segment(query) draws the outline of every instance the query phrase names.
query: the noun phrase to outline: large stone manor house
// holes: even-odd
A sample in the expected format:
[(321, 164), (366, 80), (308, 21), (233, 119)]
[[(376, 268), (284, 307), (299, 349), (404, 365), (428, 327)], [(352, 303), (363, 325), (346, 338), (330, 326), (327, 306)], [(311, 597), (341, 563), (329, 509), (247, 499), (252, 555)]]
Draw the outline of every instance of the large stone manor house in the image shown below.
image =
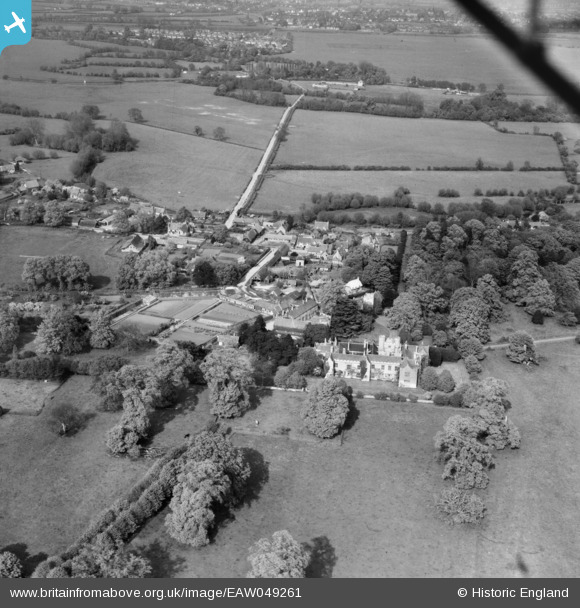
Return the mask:
[(393, 330), (387, 335), (380, 335), (378, 343), (370, 341), (352, 341), (340, 342), (331, 340), (315, 344), (315, 350), (324, 357), (328, 371), (327, 376), (339, 376), (345, 378), (356, 378), (364, 381), (379, 380), (397, 383), (400, 388), (417, 388), (423, 368), (428, 365), (429, 357), (429, 348), (426, 344), (413, 345), (406, 343), (402, 343), (398, 331)]

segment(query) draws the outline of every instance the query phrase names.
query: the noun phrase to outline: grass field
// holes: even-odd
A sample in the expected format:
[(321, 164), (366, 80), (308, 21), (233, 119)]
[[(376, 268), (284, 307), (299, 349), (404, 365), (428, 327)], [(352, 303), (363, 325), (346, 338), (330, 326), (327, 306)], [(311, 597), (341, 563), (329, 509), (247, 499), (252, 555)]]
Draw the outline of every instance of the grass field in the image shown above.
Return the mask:
[[(212, 544), (198, 551), (176, 543), (164, 532), (164, 513), (152, 520), (132, 543), (155, 560), (156, 576), (195, 577), (243, 577), (248, 570), (247, 548), (258, 539), (280, 529), (288, 529), (298, 541), (312, 543), (317, 538), (330, 548), (331, 559), (324, 564), (333, 577), (540, 577), (575, 576), (580, 562), (576, 550), (579, 534), (574, 522), (580, 485), (578, 435), (580, 420), (574, 397), (580, 389), (580, 378), (572, 375), (580, 354), (579, 346), (570, 343), (545, 347), (539, 351), (549, 358), (531, 372), (508, 362), (503, 351), (491, 353), (484, 362), (485, 373), (509, 380), (513, 405), (510, 416), (523, 433), (522, 450), (496, 454), (497, 468), (490, 473), (491, 481), (483, 496), (490, 513), (480, 529), (450, 528), (436, 518), (432, 499), (444, 485), (440, 477), (443, 468), (434, 459), (432, 437), (455, 411), (426, 405), (359, 400), (357, 418), (343, 441), (317, 442), (303, 435), (297, 415), (305, 394), (275, 392), (240, 420), (226, 423), (232, 428), (234, 443), (246, 449), (267, 482), (258, 487), (258, 496), (235, 513), (235, 518), (221, 526)], [(194, 411), (169, 422), (155, 440), (164, 445), (178, 443), (184, 431), (191, 432), (209, 417), (205, 391), (199, 395)], [(290, 429), (287, 438), (276, 433), (280, 424)]]
[[(82, 48), (71, 46), (64, 41), (52, 40), (44, 40), (32, 38), (30, 42), (24, 45), (10, 46), (4, 49), (0, 56), (0, 78), (5, 75), (11, 78), (36, 79), (47, 81), (53, 78), (60, 80), (78, 80), (78, 77), (56, 74), (39, 70), (41, 65), (52, 66), (60, 66), (60, 62), (64, 59), (75, 59), (79, 57), (86, 51)], [(8, 81), (2, 81), (2, 101), (7, 101), (4, 97), (4, 91), (8, 86)]]
[[(511, 417), (522, 433), (522, 448), (516, 452), (502, 454), (497, 459), (497, 466), (492, 476), (488, 498), (489, 520), (478, 541), (482, 562), (479, 576), (491, 576), (500, 564), (519, 558), (526, 570), (521, 575), (532, 577), (576, 577), (580, 566), (580, 561), (577, 549), (580, 539), (580, 532), (576, 523), (580, 490), (580, 450), (577, 438), (580, 431), (580, 411), (577, 406), (580, 381), (577, 371), (580, 360), (580, 347), (572, 342), (538, 345), (541, 360), (539, 367), (532, 366), (529, 372), (525, 367), (508, 362), (504, 351), (491, 352), (483, 363), (484, 373), (506, 380), (510, 386), (510, 399), (513, 405)], [(492, 557), (498, 563), (495, 568), (490, 562)]]
[(319, 112), (300, 110), (295, 112), (289, 130), (287, 141), (282, 144), (274, 162), (279, 164), (351, 165), (409, 166), (414, 169), (432, 166), (474, 166), (478, 158), (482, 158), (487, 166), (501, 167), (512, 161), (518, 170), (527, 159), (534, 166), (562, 166), (555, 143), (551, 138), (502, 134), (479, 122), (453, 121), (425, 119), (406, 119), (333, 112)]
[(80, 80), (73, 84), (61, 84), (8, 81), (2, 81), (1, 100), (40, 110), (44, 114), (54, 114), (61, 111), (78, 111), (85, 104), (97, 104), (104, 117), (128, 120), (128, 109), (136, 107), (141, 110), (148, 125), (161, 127), (192, 134), (196, 125), (200, 126), (207, 136), (211, 137), (214, 129), (221, 126), (225, 129), (228, 141), (261, 149), (265, 148), (271, 137), (284, 109), (254, 105), (227, 98), (213, 96), (213, 88), (169, 82), (131, 82), (115, 85), (108, 83), (88, 83), (85, 87)]
[(8, 409), (13, 414), (35, 415), (41, 411), (45, 398), (60, 385), (57, 381), (48, 383), (30, 380), (18, 380), (3, 378), (0, 381), (0, 391), (1, 397), (0, 404)]
[[(392, 34), (388, 35), (351, 33), (294, 32), (294, 51), (286, 56), (290, 58), (311, 61), (359, 62), (364, 60), (385, 68), (394, 82), (403, 82), (413, 75), (425, 79), (443, 79), (455, 82), (467, 81), (477, 86), (481, 81), (491, 87), (504, 83), (507, 92), (528, 95), (545, 93), (545, 88), (525, 71), (497, 42), (487, 36), (441, 36)], [(569, 72), (573, 78), (580, 81), (580, 52), (578, 35), (571, 34), (564, 36), (550, 36), (548, 40), (549, 54), (560, 67)]]
[(68, 255), (78, 255), (89, 264), (95, 288), (105, 287), (111, 284), (122, 258), (105, 254), (120, 239), (107, 237), (95, 233), (79, 230), (60, 228), (56, 229), (42, 226), (0, 226), (0, 242), (3, 246), (0, 250), (0, 284), (21, 284), (21, 275), (27, 256)]
[[(0, 486), (2, 490), (2, 524), (0, 528), (0, 551), (16, 545), (13, 550), (18, 554), (27, 556), (27, 567), (33, 566), (40, 556), (52, 555), (72, 544), (92, 519), (104, 508), (108, 506), (142, 476), (151, 463), (147, 461), (134, 461), (112, 458), (106, 454), (104, 442), (106, 431), (116, 423), (120, 414), (102, 413), (95, 410), (96, 400), (90, 390), (91, 378), (78, 376), (70, 379), (57, 391), (39, 416), (20, 416), (6, 415), (0, 418), (0, 459), (4, 466), (0, 467)], [(51, 409), (62, 402), (78, 406), (86, 418), (86, 427), (72, 437), (61, 437), (48, 428)]]
[[(427, 201), (433, 203), (439, 202), (446, 206), (451, 202), (480, 202), (482, 198), (473, 196), (475, 188), (481, 188), (484, 193), (488, 189), (507, 188), (516, 195), (519, 190), (551, 188), (566, 184), (563, 172), (475, 172), (395, 171), (326, 171), (290, 170), (288, 171), (272, 171), (268, 174), (252, 208), (253, 213), (279, 211), (298, 211), (303, 204), (310, 205), (312, 193), (349, 193), (356, 192), (380, 196), (391, 196), (394, 190), (400, 186), (408, 187), (415, 202)], [(460, 192), (461, 198), (440, 198), (437, 193), (443, 188), (453, 188)], [(493, 200), (505, 202), (504, 196)]]
[(98, 165), (93, 174), (96, 179), (104, 181), (110, 186), (129, 187), (134, 194), (157, 204), (176, 209), (183, 206), (193, 209), (204, 207), (217, 210), (233, 208), (261, 158), (261, 151), (246, 147), (175, 132), (170, 132), (148, 126), (132, 124), (129, 128), (131, 135), (139, 140), (138, 148), (135, 152), (107, 154), (104, 162)]
[(510, 303), (504, 304), (505, 319), (500, 323), (493, 323), (490, 328), (491, 332), (491, 342), (495, 342), (504, 337), (507, 337), (516, 331), (524, 331), (531, 335), (534, 339), (541, 339), (574, 335), (577, 330), (573, 327), (565, 327), (559, 324), (556, 317), (544, 317), (544, 325), (536, 325), (531, 322), (531, 315), (527, 314), (523, 307), (518, 307)]

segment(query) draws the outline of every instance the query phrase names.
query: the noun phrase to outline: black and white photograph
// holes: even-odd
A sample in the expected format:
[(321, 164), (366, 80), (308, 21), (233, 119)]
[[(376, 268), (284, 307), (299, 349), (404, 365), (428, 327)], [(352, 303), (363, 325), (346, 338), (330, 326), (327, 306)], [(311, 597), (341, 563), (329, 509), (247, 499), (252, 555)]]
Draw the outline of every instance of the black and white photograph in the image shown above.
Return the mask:
[[(0, 0), (0, 579), (237, 579), (236, 588), (250, 588), (251, 579), (481, 579), (518, 579), (518, 598), (569, 598), (566, 583), (539, 583), (539, 579), (578, 579), (580, 570), (580, 4), (577, 0)], [(469, 600), (514, 596), (469, 581), (451, 595)], [(270, 600), (301, 598), (300, 581), (285, 581)]]

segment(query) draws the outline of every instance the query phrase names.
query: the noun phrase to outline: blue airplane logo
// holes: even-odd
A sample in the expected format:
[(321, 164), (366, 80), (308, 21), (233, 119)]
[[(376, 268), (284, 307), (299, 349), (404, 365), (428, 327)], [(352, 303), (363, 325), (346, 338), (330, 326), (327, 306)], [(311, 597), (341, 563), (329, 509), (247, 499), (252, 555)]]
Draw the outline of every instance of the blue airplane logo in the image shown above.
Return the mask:
[[(31, 40), (32, 28), (32, 21), (31, 0), (0, 0), (0, 53), (5, 48), (10, 46), (25, 45)], [(12, 61), (14, 61), (13, 55)]]
[(26, 30), (23, 24), (24, 24), (25, 20), (24, 18), (19, 18), (17, 14), (14, 12), (12, 12), (12, 17), (13, 17), (15, 21), (10, 25), (4, 25), (4, 27), (7, 33), (11, 33), (9, 32), (15, 27), (19, 27), (24, 34), (26, 34)]

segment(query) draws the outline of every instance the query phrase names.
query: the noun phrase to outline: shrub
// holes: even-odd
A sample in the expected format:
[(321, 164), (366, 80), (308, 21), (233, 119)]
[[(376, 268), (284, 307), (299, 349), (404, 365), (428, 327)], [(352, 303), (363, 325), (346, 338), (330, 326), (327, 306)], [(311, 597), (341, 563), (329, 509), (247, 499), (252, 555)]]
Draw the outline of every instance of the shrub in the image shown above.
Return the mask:
[(459, 408), (463, 406), (463, 396), (461, 392), (457, 391), (452, 393), (449, 397), (449, 405), (453, 407), (457, 407)]
[(420, 382), (420, 386), (423, 390), (430, 391), (436, 390), (438, 387), (438, 375), (436, 371), (433, 367), (427, 367), (421, 374)]
[(531, 321), (534, 324), (539, 325), (543, 325), (544, 323), (544, 316), (542, 312), (538, 310), (536, 310), (532, 316)]
[(455, 381), (449, 370), (443, 370), (439, 376), (437, 380), (437, 389), (445, 393), (450, 393), (454, 390), (455, 386)]
[(441, 393), (436, 393), (433, 398), (433, 401), (435, 405), (441, 406), (445, 406), (449, 405), (450, 401), (449, 395)]
[(355, 395), (357, 399), (361, 399), (364, 398), (364, 394), (361, 390), (357, 391)]
[(464, 359), (464, 363), (467, 371), (470, 376), (481, 373), (482, 369), (481, 365), (477, 358), (473, 355), (469, 355)]
[(452, 525), (469, 523), (474, 524), (481, 522), (485, 516), (486, 508), (483, 502), (475, 493), (462, 490), (456, 487), (451, 487), (443, 490), (436, 502), (436, 506), (446, 521)]
[(577, 320), (576, 315), (572, 312), (565, 312), (558, 320), (559, 324), (566, 327), (573, 327), (577, 325)]
[(409, 395), (409, 401), (412, 403), (417, 403), (418, 401), (418, 396), (414, 394), (410, 394), (412, 395)]

